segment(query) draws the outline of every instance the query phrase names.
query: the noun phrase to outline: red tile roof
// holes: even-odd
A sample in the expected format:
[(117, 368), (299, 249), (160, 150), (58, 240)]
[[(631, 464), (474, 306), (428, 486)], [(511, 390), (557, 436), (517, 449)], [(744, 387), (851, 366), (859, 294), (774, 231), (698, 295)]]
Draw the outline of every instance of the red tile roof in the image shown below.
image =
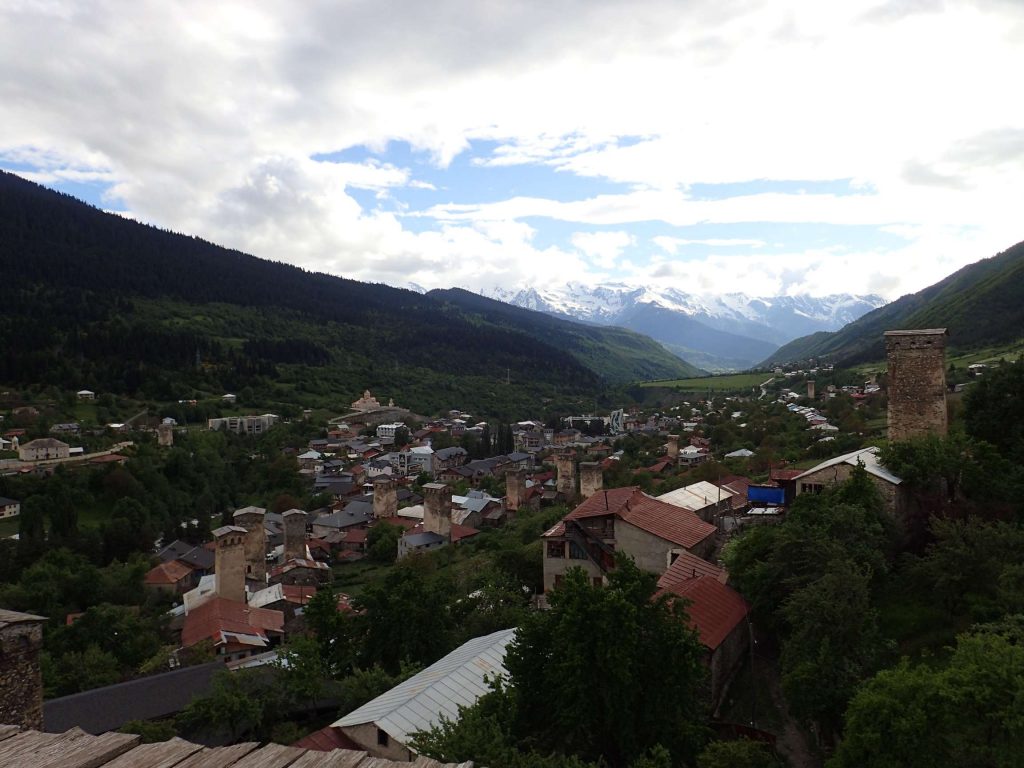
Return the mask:
[(684, 552), (679, 554), (673, 563), (658, 580), (658, 587), (664, 589), (683, 581), (706, 576), (724, 583), (726, 582), (728, 575), (725, 569), (709, 562), (689, 552)]
[(299, 585), (293, 585), (281, 584), (282, 591), (287, 602), (303, 605), (307, 604), (317, 592), (314, 587)]
[(713, 578), (702, 577), (675, 583), (665, 591), (672, 595), (684, 598), (690, 602), (686, 609), (691, 627), (698, 632), (702, 644), (712, 651), (716, 650), (739, 623), (743, 621), (749, 612), (749, 605), (739, 593)]
[(422, 523), (421, 521), (415, 518), (399, 516), (391, 516), (393, 517), (380, 518), (379, 522), (384, 522), (401, 527), (407, 531)]
[(341, 540), (350, 544), (360, 544), (366, 542), (368, 534), (368, 529), (349, 529), (344, 534)]
[(473, 527), (452, 523), (451, 528), (451, 540), (453, 543), (479, 534), (481, 532)]
[(804, 470), (796, 469), (791, 470), (787, 469), (772, 469), (770, 472), (770, 480), (783, 481), (792, 480), (804, 472)]
[(188, 576), (193, 571), (190, 567), (176, 560), (172, 560), (165, 563), (159, 564), (146, 573), (144, 579), (144, 583), (152, 586), (173, 585), (177, 584), (180, 580)]
[[(612, 515), (634, 526), (665, 540), (689, 549), (715, 534), (717, 527), (703, 521), (694, 513), (677, 506), (660, 501), (645, 494), (636, 486), (599, 491), (589, 498), (562, 519), (569, 520)], [(544, 536), (561, 536), (565, 531), (561, 523), (547, 532)]]
[(362, 747), (347, 736), (339, 729), (327, 725), (323, 729), (313, 732), (290, 746), (317, 751), (329, 752), (336, 749), (362, 751)]
[(242, 603), (214, 596), (186, 614), (182, 635), (182, 646), (190, 647), (205, 639), (211, 638), (216, 645), (224, 641), (222, 632), (257, 635), (267, 640), (268, 632), (283, 633), (284, 615), (279, 611), (261, 608), (254, 608)]

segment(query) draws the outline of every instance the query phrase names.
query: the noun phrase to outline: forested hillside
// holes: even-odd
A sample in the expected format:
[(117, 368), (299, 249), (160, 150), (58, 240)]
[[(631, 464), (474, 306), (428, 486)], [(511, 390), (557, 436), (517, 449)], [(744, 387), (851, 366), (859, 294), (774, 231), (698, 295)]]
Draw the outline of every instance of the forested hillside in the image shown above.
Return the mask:
[(18, 385), (51, 384), (160, 399), (182, 398), (189, 390), (216, 392), (251, 387), (266, 399), (285, 398), (313, 405), (332, 395), (348, 398), (369, 387), (414, 408), (430, 410), (455, 404), (480, 410), (491, 404), (535, 404), (539, 398), (566, 403), (592, 399), (604, 386), (640, 378), (690, 375), (693, 370), (645, 337), (617, 330), (591, 329), (530, 313), (513, 317), (476, 306), (471, 312), (454, 303), (407, 291), (319, 274), (225, 249), (193, 237), (166, 232), (110, 214), (7, 173), (0, 173), (0, 381)]
[(951, 346), (969, 348), (1014, 341), (1024, 335), (1024, 241), (995, 256), (972, 264), (918, 293), (905, 296), (894, 302), (869, 313), (835, 333), (818, 333), (798, 339), (780, 348), (767, 359), (764, 363), (787, 362), (826, 356), (841, 364), (851, 364), (884, 358), (883, 332), (888, 329), (907, 328), (949, 327)]

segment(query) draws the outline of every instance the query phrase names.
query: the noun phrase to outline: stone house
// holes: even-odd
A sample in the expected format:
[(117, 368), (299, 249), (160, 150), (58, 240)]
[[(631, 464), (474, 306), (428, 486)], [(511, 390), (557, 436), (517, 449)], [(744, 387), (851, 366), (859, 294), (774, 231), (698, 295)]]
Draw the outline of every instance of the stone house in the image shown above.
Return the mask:
[(65, 459), (69, 457), (70, 448), (68, 444), (54, 438), (40, 438), (20, 445), (18, 449), (19, 459), (23, 461), (36, 461), (56, 459)]
[(889, 512), (895, 515), (903, 511), (904, 495), (901, 488), (902, 480), (879, 463), (877, 447), (868, 447), (830, 459), (795, 476), (792, 480), (796, 496), (806, 493), (820, 493), (826, 488), (847, 481), (858, 464), (863, 465), (868, 475), (880, 492)]
[(560, 584), (569, 568), (582, 567), (595, 584), (604, 583), (604, 577), (614, 566), (614, 554), (621, 551), (633, 558), (639, 568), (653, 573), (662, 574), (676, 557), (686, 552), (704, 558), (713, 550), (716, 527), (702, 520), (691, 511), (645, 495), (637, 486), (599, 491), (578, 506), (542, 536), (544, 581), (545, 591), (550, 591)]

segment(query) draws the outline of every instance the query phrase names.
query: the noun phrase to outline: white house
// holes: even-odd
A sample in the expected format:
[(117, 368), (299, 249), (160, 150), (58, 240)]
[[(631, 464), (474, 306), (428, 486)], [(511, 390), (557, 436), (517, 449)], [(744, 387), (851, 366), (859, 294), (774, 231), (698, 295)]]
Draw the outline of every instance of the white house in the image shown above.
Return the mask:
[(20, 502), (6, 497), (0, 497), (0, 519), (17, 516), (20, 512)]

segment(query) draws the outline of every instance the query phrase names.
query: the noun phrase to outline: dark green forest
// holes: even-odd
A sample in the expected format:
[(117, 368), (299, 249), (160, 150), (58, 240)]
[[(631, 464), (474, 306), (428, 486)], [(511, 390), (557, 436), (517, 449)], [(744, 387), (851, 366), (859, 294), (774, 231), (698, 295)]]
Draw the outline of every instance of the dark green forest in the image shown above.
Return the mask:
[(327, 405), (333, 396), (347, 403), (368, 387), (419, 411), (433, 412), (456, 404), (479, 411), (508, 411), (544, 400), (569, 405), (593, 401), (605, 387), (639, 379), (691, 375), (695, 370), (646, 337), (626, 331), (590, 327), (471, 298), (464, 291), (429, 295), (315, 273), (225, 249), (193, 237), (167, 232), (110, 214), (7, 173), (0, 173), (0, 364), (0, 381), (15, 385), (54, 385), (154, 399), (179, 399), (193, 392), (217, 393), (251, 387), (265, 401), (280, 400), (283, 385), (304, 405)]

